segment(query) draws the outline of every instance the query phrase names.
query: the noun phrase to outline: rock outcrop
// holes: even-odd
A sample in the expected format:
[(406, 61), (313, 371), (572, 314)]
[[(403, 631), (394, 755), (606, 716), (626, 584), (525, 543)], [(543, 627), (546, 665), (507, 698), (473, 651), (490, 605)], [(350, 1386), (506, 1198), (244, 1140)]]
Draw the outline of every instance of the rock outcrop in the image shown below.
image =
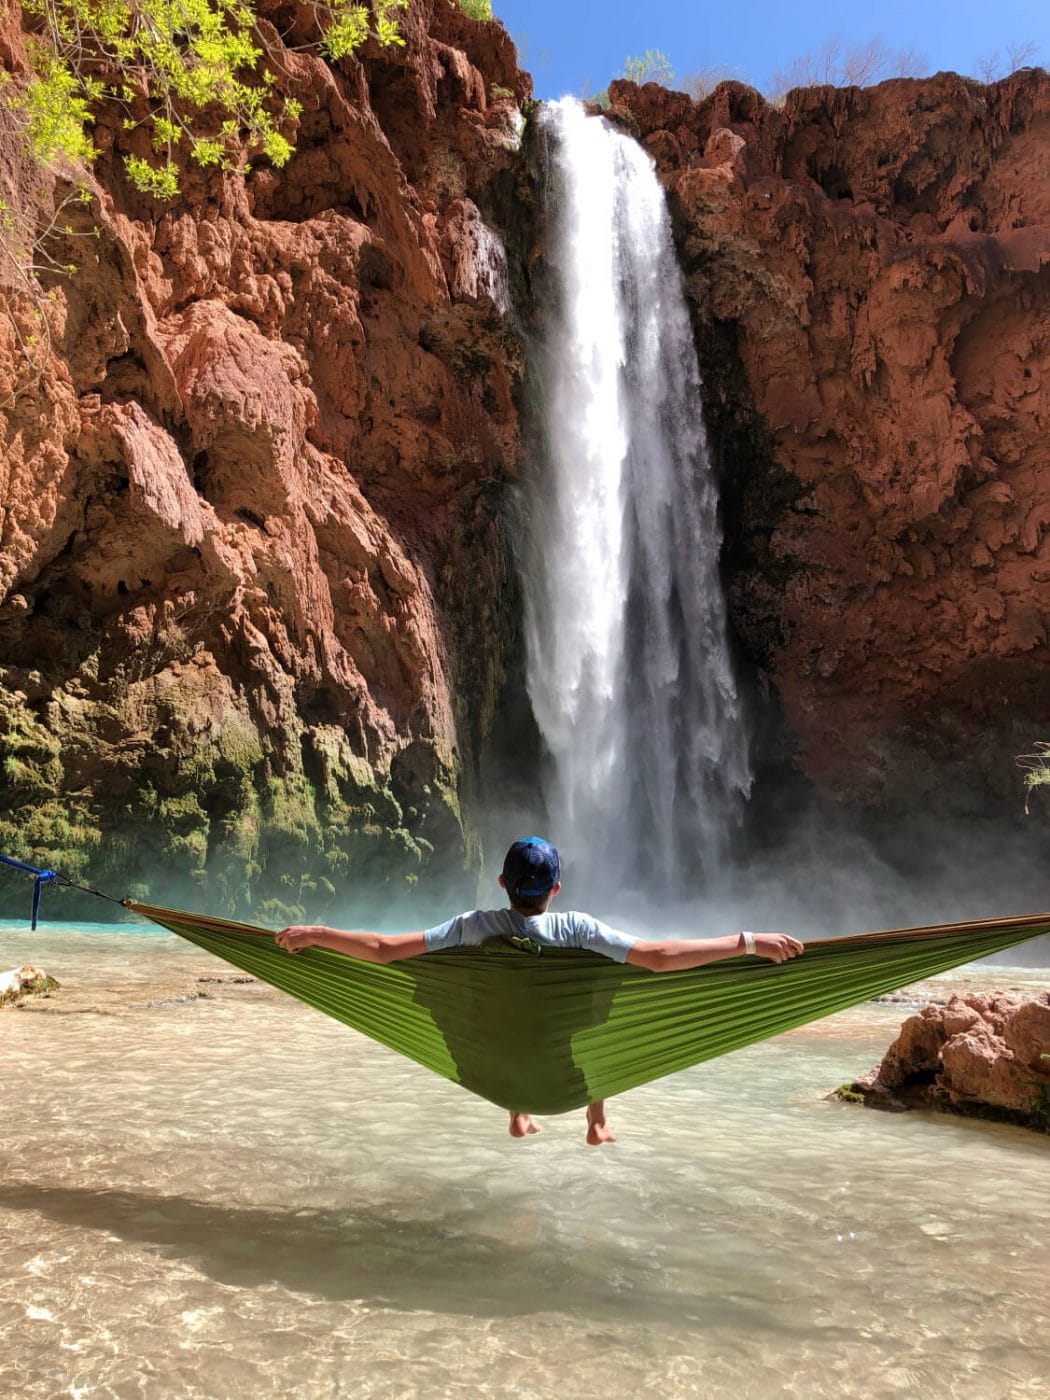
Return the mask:
[[(406, 45), (332, 63), (299, 49), (310, 10), (271, 4), (260, 11), (282, 90), (301, 104), (292, 161), (281, 171), (255, 159), (247, 176), (186, 165), (178, 200), (164, 206), (125, 183), (120, 158), (145, 138), (104, 110), (93, 132), (101, 154), (90, 174), (45, 177), (25, 160), (10, 109), (3, 106), (0, 173), (19, 239), (29, 242), (82, 177), (89, 201), (66, 203), (44, 253), (77, 272), (21, 288), (5, 263), (11, 319), (0, 318), (2, 549), (0, 553), (0, 849), (143, 893), (195, 890), (217, 908), (270, 902), (273, 918), (342, 901), (353, 884), (405, 889), (439, 849), (438, 872), (462, 878), (473, 843), (458, 800), (485, 734), (499, 676), (509, 571), (489, 484), (515, 469), (521, 345), (507, 317), (502, 245), (481, 213), (503, 199), (528, 82), (500, 25), (474, 22), (446, 0), (415, 0), (398, 18)], [(24, 70), (23, 36), (14, 17), (4, 27), (0, 56), (15, 75)], [(27, 374), (17, 334), (32, 335), (39, 372)]]
[(0, 1007), (21, 1002), (24, 998), (39, 995), (46, 995), (59, 989), (60, 983), (44, 971), (28, 964), (4, 972), (0, 972)]
[(963, 1112), (988, 1111), (1050, 1131), (1050, 992), (1031, 999), (1000, 992), (954, 995), (945, 1006), (928, 1006), (906, 1021), (878, 1067), (840, 1092), (844, 1098), (860, 1096), (871, 1106), (894, 1110), (909, 1107), (944, 1107)]
[(1050, 75), (1024, 70), (990, 87), (955, 75), (886, 82), (870, 90), (819, 88), (791, 92), (780, 111), (740, 84), (723, 84), (701, 104), (651, 85), (612, 84), (613, 113), (640, 135), (668, 187), (707, 381), (708, 411), (722, 466), (733, 630), (777, 692), (800, 766), (823, 792), (853, 803), (904, 803), (956, 784), (985, 804), (990, 790), (1017, 803), (1021, 785), (1012, 758), (1045, 733), (1050, 714), (1050, 201)]

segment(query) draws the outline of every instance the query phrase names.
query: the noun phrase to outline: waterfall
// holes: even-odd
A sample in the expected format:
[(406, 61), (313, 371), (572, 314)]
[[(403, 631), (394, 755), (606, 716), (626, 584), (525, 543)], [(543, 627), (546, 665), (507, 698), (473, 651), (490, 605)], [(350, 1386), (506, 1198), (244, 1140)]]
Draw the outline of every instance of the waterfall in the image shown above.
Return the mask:
[(550, 831), (575, 868), (572, 892), (636, 890), (665, 897), (709, 883), (721, 863), (751, 778), (726, 633), (724, 600), (718, 574), (720, 527), (701, 407), (699, 370), (665, 202), (652, 162), (640, 146), (569, 99), (544, 106), (541, 118), (551, 171), (547, 261), (553, 275), (553, 296), (543, 354), (545, 444), (528, 489), (528, 535), (524, 573), (527, 681), (531, 704), (552, 760), (545, 793)]

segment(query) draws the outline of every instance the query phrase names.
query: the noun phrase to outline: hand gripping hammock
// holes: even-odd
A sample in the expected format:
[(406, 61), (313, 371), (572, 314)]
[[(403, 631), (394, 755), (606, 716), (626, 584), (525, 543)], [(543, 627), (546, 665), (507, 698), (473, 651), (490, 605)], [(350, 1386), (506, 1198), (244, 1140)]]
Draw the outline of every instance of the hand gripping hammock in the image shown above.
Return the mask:
[(803, 955), (780, 965), (743, 956), (692, 970), (660, 974), (584, 951), (545, 948), (537, 955), (498, 941), (481, 949), (452, 949), (384, 966), (314, 947), (291, 956), (275, 944), (273, 933), (255, 926), (126, 900), (124, 906), (505, 1109), (551, 1114), (566, 1112), (820, 1018), (880, 994), (1050, 932), (1050, 914), (899, 930), (810, 941)]

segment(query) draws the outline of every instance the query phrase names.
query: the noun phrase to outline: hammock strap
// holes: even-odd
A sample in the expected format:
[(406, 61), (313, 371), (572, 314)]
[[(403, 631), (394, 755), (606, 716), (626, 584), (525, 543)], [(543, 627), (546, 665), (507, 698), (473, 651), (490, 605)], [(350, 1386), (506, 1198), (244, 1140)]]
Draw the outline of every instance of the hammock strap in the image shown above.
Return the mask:
[(122, 907), (124, 902), (96, 889), (80, 884), (53, 870), (38, 868), (12, 857), (0, 854), (0, 864), (35, 876), (33, 890), (31, 912), (31, 931), (37, 930), (42, 888), (45, 883), (56, 883), (59, 887), (73, 889), (90, 894)]

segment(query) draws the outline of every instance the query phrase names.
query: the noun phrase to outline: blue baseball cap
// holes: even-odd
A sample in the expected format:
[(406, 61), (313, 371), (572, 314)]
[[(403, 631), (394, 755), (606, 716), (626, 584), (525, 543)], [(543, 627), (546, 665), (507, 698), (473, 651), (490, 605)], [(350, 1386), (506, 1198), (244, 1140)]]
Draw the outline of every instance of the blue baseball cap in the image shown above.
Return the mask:
[(503, 866), (503, 877), (505, 886), (509, 894), (526, 897), (537, 897), (548, 893), (560, 879), (560, 860), (556, 848), (541, 838), (532, 836), (517, 841), (508, 849)]

